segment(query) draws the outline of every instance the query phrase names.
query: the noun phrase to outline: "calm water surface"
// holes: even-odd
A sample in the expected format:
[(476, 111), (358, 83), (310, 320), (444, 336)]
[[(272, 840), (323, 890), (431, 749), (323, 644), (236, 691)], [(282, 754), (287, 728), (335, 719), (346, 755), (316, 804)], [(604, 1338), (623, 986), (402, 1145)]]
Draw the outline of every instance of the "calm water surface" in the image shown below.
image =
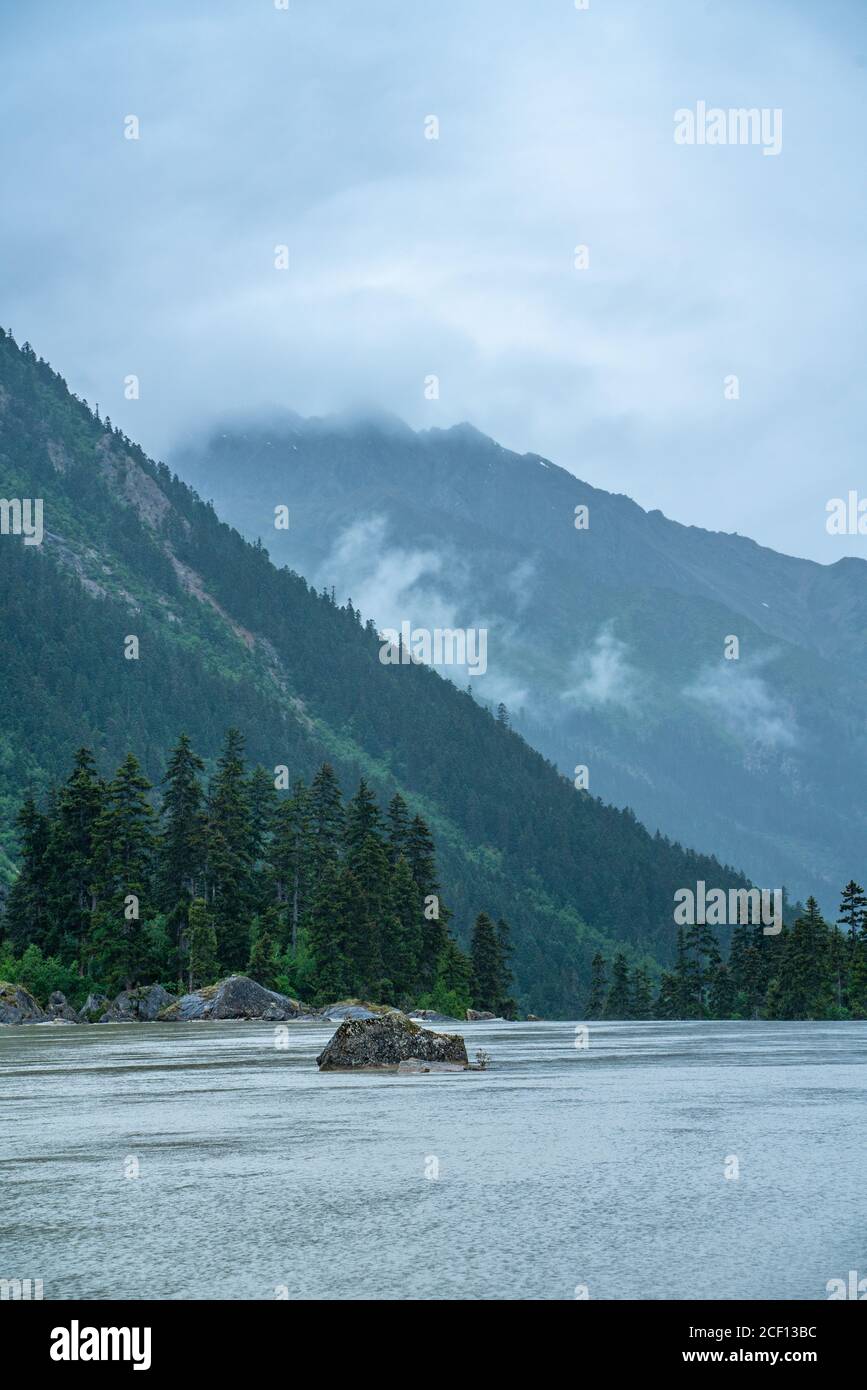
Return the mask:
[[(574, 1298), (576, 1285), (587, 1285), (592, 1298), (825, 1298), (827, 1280), (867, 1269), (867, 1023), (593, 1024), (588, 1049), (576, 1049), (574, 1024), (465, 1024), (468, 1051), (484, 1046), (494, 1061), (489, 1072), (419, 1076), (318, 1074), (313, 1060), (335, 1025), (289, 1024), (287, 1050), (275, 1047), (275, 1026), (262, 1023), (0, 1028), (0, 1277), (42, 1278), (47, 1298), (270, 1299), (278, 1288), (297, 1298)], [(734, 1155), (740, 1179), (725, 1180), (725, 1162)]]

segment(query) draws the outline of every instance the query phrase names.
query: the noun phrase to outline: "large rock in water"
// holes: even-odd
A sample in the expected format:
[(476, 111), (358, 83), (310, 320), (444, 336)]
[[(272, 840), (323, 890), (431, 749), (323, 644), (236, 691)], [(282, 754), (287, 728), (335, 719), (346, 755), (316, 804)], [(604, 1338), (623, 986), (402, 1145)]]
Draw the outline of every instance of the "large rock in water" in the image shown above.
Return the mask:
[(402, 1063), (412, 1059), (425, 1063), (447, 1063), (467, 1068), (468, 1060), (463, 1038), (453, 1034), (440, 1034), (420, 1027), (398, 1011), (370, 1019), (347, 1019), (339, 1027), (317, 1060), (320, 1070), (395, 1069)]
[(20, 985), (0, 980), (0, 1024), (16, 1024), (45, 1021), (47, 1016), (33, 996)]
[(258, 1019), (270, 1021), (279, 1021), (309, 1016), (310, 1012), (296, 1000), (267, 989), (245, 976), (235, 975), (215, 984), (185, 995), (161, 1012), (159, 1021), (187, 1021), (215, 1019)]

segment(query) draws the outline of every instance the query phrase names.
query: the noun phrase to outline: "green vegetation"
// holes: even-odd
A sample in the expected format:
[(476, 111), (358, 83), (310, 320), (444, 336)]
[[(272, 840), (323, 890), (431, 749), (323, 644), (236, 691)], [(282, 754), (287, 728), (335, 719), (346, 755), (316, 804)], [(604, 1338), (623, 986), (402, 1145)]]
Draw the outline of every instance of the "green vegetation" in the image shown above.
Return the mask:
[(675, 970), (663, 973), (656, 998), (652, 999), (648, 972), (641, 965), (630, 970), (622, 952), (614, 957), (610, 986), (605, 987), (606, 967), (601, 954), (594, 959), (591, 989), (586, 1008), (586, 1017), (616, 1019), (867, 1019), (867, 898), (859, 884), (852, 881), (843, 889), (838, 926), (824, 921), (812, 896), (791, 926), (785, 924), (778, 935), (765, 935), (762, 927), (739, 926), (734, 929), (727, 961), (723, 959), (718, 942), (707, 924), (678, 930)]
[(477, 1010), (491, 1012), (501, 1017), (513, 1017), (516, 1009), (514, 1000), (509, 997), (508, 990), (512, 980), (512, 974), (508, 964), (511, 951), (508, 925), (501, 920), (496, 926), (486, 914), (481, 912), (474, 923), (471, 945), (471, 969), (470, 984), (474, 1005)]
[(20, 810), (21, 871), (13, 884), (1, 923), (0, 978), (21, 983), (43, 1001), (58, 987), (79, 1005), (90, 991), (111, 993), (157, 982), (192, 988), (205, 987), (229, 972), (242, 970), (258, 982), (319, 1004), (353, 996), (463, 1015), (469, 1006), (515, 1010), (508, 996), (509, 926), (480, 914), (474, 927), (472, 961), (464, 955), (449, 929), (450, 912), (441, 901), (433, 839), (425, 822), (396, 793), (384, 815), (365, 780), (346, 804), (332, 766), (323, 763), (309, 786), (301, 779), (282, 795), (261, 766), (248, 773), (241, 733), (230, 728), (207, 790), (202, 783), (203, 763), (183, 733), (168, 760), (158, 815), (150, 802), (153, 789), (130, 752), (109, 783), (99, 777), (90, 750), (78, 749), (69, 779), (48, 797), (44, 809), (28, 798)]

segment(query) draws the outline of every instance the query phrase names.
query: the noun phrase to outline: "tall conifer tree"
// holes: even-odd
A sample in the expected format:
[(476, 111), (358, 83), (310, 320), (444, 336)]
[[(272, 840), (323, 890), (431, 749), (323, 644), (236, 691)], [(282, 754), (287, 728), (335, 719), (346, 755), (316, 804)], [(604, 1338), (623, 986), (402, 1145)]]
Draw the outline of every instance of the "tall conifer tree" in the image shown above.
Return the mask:
[(586, 1011), (586, 1016), (591, 1019), (601, 1018), (607, 992), (606, 963), (601, 953), (597, 951), (591, 962), (591, 979)]
[(149, 888), (155, 838), (153, 826), (154, 814), (147, 794), (153, 789), (142, 773), (137, 758), (130, 752), (107, 788), (104, 808), (94, 827), (95, 912), (90, 947), (112, 984), (122, 983), (128, 989), (138, 981), (146, 961), (147, 949), (142, 927), (149, 908)]
[(244, 740), (238, 729), (229, 729), (210, 789), (208, 806), (207, 849), (208, 902), (214, 917), (220, 962), (229, 971), (242, 971), (248, 958), (250, 943), (250, 924), (254, 910), (253, 869), (255, 847), (244, 761)]
[(476, 1010), (495, 1013), (499, 1001), (501, 961), (500, 948), (494, 923), (486, 913), (482, 912), (477, 917), (473, 926), (470, 955), (472, 966), (471, 987), (473, 1006)]
[(21, 952), (31, 943), (47, 951), (53, 948), (56, 934), (54, 916), (50, 909), (48, 885), (48, 854), (50, 831), (50, 820), (39, 811), (32, 796), (28, 796), (19, 810), (16, 821), (19, 841), (20, 857), (19, 873), (10, 890), (7, 902), (4, 925), (14, 947)]
[(159, 870), (156, 887), (159, 905), (167, 912), (196, 895), (203, 874), (205, 847), (204, 796), (200, 779), (204, 766), (202, 759), (196, 754), (186, 733), (182, 733), (171, 753), (162, 785), (161, 830), (159, 848)]
[(270, 851), (270, 875), (277, 900), (289, 929), (283, 933), (283, 945), (288, 944), (293, 952), (297, 951), (299, 930), (308, 913), (312, 878), (312, 844), (310, 795), (303, 781), (297, 781), (290, 797), (281, 802), (275, 818), (273, 839)]

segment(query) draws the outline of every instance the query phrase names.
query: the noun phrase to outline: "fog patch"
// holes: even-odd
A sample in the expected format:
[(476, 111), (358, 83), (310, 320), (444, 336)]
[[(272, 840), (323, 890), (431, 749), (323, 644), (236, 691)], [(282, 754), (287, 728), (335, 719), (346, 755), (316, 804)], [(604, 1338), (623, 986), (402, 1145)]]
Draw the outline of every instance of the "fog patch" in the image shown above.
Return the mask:
[(532, 559), (527, 558), (519, 563), (507, 578), (507, 587), (514, 600), (515, 608), (518, 613), (523, 613), (529, 605), (536, 576), (536, 565)]
[(582, 707), (631, 707), (634, 702), (636, 672), (628, 660), (626, 644), (614, 634), (610, 626), (605, 626), (597, 633), (589, 653), (579, 655), (573, 659), (570, 670), (580, 679), (562, 693), (561, 700)]
[(444, 557), (441, 551), (422, 548), (404, 548), (388, 542), (388, 522), (384, 516), (374, 516), (355, 522), (339, 534), (331, 550), (317, 570), (315, 580), (317, 587), (334, 587), (339, 602), (351, 597), (353, 606), (361, 611), (363, 620), (373, 619), (379, 629), (388, 626), (399, 628), (404, 619), (430, 626), (457, 626), (455, 605), (440, 593), (434, 581), (443, 569)]
[(685, 688), (683, 695), (703, 706), (728, 732), (743, 742), (757, 744), (767, 748), (786, 748), (794, 746), (799, 738), (795, 718), (775, 696), (755, 663), (746, 667), (742, 662), (726, 661), (705, 667), (693, 682)]

